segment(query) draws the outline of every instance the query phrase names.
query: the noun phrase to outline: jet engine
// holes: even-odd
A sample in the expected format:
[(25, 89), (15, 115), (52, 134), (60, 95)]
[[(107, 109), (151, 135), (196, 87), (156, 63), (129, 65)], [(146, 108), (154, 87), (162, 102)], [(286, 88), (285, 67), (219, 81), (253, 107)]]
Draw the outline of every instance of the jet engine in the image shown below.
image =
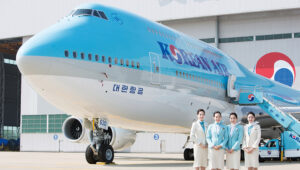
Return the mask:
[(62, 128), (63, 133), (66, 138), (72, 142), (77, 143), (88, 142), (88, 129), (85, 128), (86, 125), (84, 123), (81, 119), (74, 117), (68, 117), (64, 122)]
[[(90, 141), (92, 141), (92, 134), (91, 136), (92, 130), (92, 122), (87, 119), (82, 120), (76, 117), (70, 117), (65, 120), (63, 124), (62, 129), (64, 135), (69, 141), (77, 143), (86, 143)], [(112, 127), (108, 127), (108, 130), (104, 130), (105, 132), (111, 136), (110, 144), (114, 149), (115, 150), (122, 150), (129, 147), (134, 144), (136, 137), (136, 133), (135, 131), (119, 128)]]

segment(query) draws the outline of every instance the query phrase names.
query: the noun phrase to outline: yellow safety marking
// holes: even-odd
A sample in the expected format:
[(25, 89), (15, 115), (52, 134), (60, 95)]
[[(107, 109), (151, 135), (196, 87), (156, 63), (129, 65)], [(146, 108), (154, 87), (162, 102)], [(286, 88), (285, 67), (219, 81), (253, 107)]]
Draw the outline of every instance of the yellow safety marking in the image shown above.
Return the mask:
[(282, 163), (283, 159), (283, 150), (281, 150), (281, 156), (280, 160)]
[(98, 162), (95, 164), (100, 165), (116, 165), (116, 163), (114, 162), (110, 163), (102, 162)]
[(95, 129), (95, 121), (94, 117), (92, 122), (93, 128), (93, 132)]

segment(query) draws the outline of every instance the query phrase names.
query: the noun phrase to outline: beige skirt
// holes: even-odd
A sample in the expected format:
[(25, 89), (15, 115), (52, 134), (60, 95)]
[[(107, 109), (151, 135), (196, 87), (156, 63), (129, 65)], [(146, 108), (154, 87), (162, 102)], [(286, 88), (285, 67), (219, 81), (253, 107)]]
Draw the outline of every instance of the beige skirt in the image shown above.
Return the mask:
[(193, 167), (207, 167), (208, 161), (208, 149), (206, 148), (201, 148), (200, 146), (194, 145), (194, 162)]
[(209, 152), (209, 169), (223, 169), (224, 167), (224, 150), (222, 149), (218, 150), (212, 149), (210, 147)]
[(259, 153), (258, 149), (254, 149), (252, 153), (250, 154), (249, 154), (245, 152), (244, 151), (245, 155), (245, 166), (246, 168), (251, 167), (258, 168), (259, 166)]
[(235, 151), (231, 153), (227, 153), (226, 151), (226, 165), (227, 169), (239, 169), (240, 167), (240, 150), (236, 151)]

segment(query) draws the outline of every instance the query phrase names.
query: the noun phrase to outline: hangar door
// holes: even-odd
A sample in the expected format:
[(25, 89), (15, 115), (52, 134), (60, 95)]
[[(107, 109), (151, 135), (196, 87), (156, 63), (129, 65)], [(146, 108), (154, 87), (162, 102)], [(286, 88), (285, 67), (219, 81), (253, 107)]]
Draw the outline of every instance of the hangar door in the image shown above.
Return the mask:
[(16, 55), (17, 51), (22, 44), (22, 40), (20, 38), (17, 39), (0, 40), (0, 135), (4, 138), (10, 139), (14, 139), (18, 138), (18, 132), (20, 125), (20, 110), (21, 88), (21, 75), (18, 69), (15, 61), (16, 59)]

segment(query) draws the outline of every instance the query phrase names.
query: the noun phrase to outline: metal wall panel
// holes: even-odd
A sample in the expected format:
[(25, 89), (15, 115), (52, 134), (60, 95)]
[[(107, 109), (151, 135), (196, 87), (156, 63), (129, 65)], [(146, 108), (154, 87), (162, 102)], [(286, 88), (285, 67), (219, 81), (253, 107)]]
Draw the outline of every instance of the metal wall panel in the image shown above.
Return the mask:
[(230, 37), (241, 36), (256, 35), (273, 34), (280, 33), (299, 32), (300, 24), (300, 10), (288, 10), (284, 11), (279, 11), (265, 12), (246, 14), (235, 15), (221, 16), (220, 19), (220, 37)]
[(253, 71), (254, 68), (259, 58), (268, 53), (273, 52), (280, 52), (286, 55), (292, 60), (295, 65), (296, 73), (296, 77), (295, 82), (293, 86), (293, 88), (300, 90), (300, 76), (299, 78), (300, 72), (300, 50), (299, 48), (300, 40), (299, 38), (297, 39), (289, 39), (275, 40), (255, 41), (251, 42), (233, 43), (227, 43), (221, 44), (221, 49), (233, 57), (238, 61), (245, 66), (250, 70)]
[[(299, 46), (300, 42), (300, 38), (294, 38), (294, 33), (300, 32), (300, 14), (299, 10), (291, 10), (287, 11), (265, 12), (258, 13), (224, 16), (220, 17), (220, 30), (219, 28), (220, 38), (226, 38), (246, 36), (252, 36), (254, 37), (253, 41), (223, 43), (219, 43), (219, 48), (226, 53), (231, 56), (252, 71), (260, 57), (271, 52), (280, 52), (288, 56), (293, 62), (296, 68), (296, 78), (293, 87), (300, 90), (300, 78), (298, 78), (300, 74), (300, 51)], [(215, 26), (213, 23), (214, 19), (210, 20), (211, 24), (206, 24), (209, 22), (197, 22), (197, 20), (185, 20), (162, 22), (166, 25), (198, 38), (205, 38), (202, 36), (206, 34), (215, 38)], [(260, 35), (281, 34), (283, 33), (292, 33), (292, 37), (287, 39), (260, 40), (262, 41), (255, 40), (255, 36)], [(188, 28), (184, 29), (186, 21), (188, 24)]]
[(127, 10), (155, 21), (174, 20), (178, 19), (203, 17), (254, 12), (263, 11), (268, 11), (300, 8), (300, 1), (296, 0), (284, 0), (286, 1), (278, 0), (242, 0), (244, 1), (236, 0), (156, 0), (113, 0), (115, 1), (107, 0), (42, 0), (44, 1), (36, 0), (28, 0), (24, 1), (14, 0), (9, 1), (1, 1), (0, 10), (0, 16), (1, 26), (0, 39), (33, 35), (45, 28), (57, 22), (61, 18), (69, 13), (75, 7), (82, 3), (95, 2), (116, 7)]
[(168, 26), (169, 27), (174, 28), (178, 31), (186, 33), (191, 36), (197, 39), (210, 38), (215, 37), (216, 35), (215, 29), (216, 23), (216, 17), (210, 17), (206, 18), (188, 19), (181, 20), (171, 21), (166, 21), (160, 22), (163, 24)]
[(38, 133), (40, 134), (34, 133), (30, 134), (26, 133), (27, 134), (21, 134), (20, 140), (20, 151), (42, 151), (63, 152), (81, 152), (85, 151), (87, 144), (84, 144), (72, 143), (66, 140), (61, 133), (55, 134), (57, 133), (46, 134)]

